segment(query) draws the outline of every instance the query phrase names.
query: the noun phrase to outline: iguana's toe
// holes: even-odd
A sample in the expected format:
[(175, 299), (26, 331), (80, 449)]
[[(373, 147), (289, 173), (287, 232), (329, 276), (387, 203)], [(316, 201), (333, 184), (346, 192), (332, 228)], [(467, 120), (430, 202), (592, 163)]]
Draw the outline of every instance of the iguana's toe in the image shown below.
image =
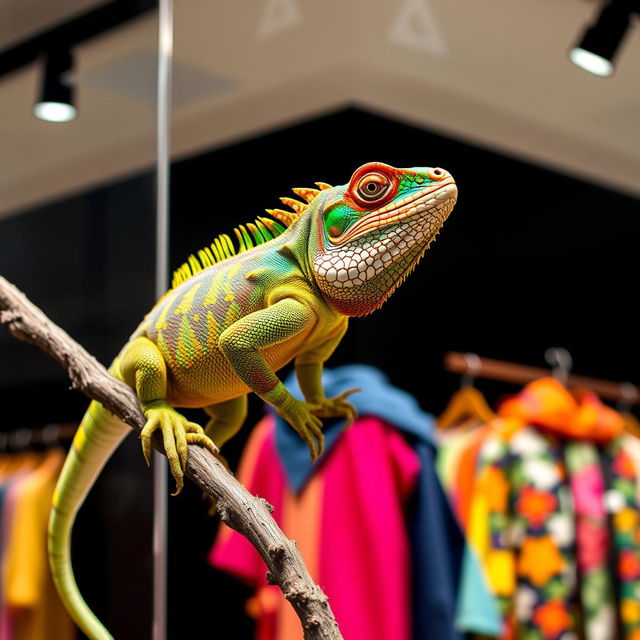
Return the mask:
[(219, 453), (219, 449), (211, 439), (203, 433), (186, 432), (186, 440), (188, 444), (196, 444), (205, 448), (211, 452), (212, 454), (217, 456)]
[(312, 462), (315, 462), (318, 457), (323, 453), (324, 447), (324, 435), (322, 431), (322, 422), (317, 416), (312, 413), (312, 405), (305, 402), (294, 399), (285, 409), (279, 409), (278, 411), (300, 436), (309, 448)]
[(141, 433), (142, 448), (146, 462), (150, 464), (153, 434), (158, 430), (162, 432), (163, 443), (170, 470), (176, 483), (176, 491), (171, 495), (177, 495), (183, 489), (183, 478), (187, 462), (188, 444), (193, 443), (203, 446), (216, 454), (218, 450), (214, 443), (205, 435), (202, 427), (188, 420), (169, 405), (149, 408), (145, 412), (147, 422)]
[(198, 424), (193, 422), (187, 421), (184, 426), (185, 426), (185, 433), (203, 434), (205, 433), (203, 428), (199, 425)]
[(325, 398), (319, 402), (311, 405), (313, 414), (323, 418), (328, 418), (341, 417), (346, 418), (345, 430), (354, 422), (357, 417), (357, 411), (354, 405), (346, 399), (349, 395), (362, 390), (357, 388), (352, 388), (332, 398)]

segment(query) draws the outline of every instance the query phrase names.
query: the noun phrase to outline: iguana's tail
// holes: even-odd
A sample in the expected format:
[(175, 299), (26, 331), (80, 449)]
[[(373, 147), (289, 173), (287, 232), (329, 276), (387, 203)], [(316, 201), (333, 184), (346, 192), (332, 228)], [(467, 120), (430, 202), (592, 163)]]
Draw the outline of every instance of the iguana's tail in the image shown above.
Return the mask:
[(86, 496), (103, 467), (113, 452), (124, 438), (131, 430), (98, 402), (92, 401), (75, 436), (73, 443), (64, 465), (53, 496), (53, 504), (49, 522), (48, 549), (53, 578), (62, 601), (75, 622), (91, 640), (113, 640), (109, 633), (92, 612), (80, 594), (72, 571), (70, 552), (71, 532), (76, 515)]

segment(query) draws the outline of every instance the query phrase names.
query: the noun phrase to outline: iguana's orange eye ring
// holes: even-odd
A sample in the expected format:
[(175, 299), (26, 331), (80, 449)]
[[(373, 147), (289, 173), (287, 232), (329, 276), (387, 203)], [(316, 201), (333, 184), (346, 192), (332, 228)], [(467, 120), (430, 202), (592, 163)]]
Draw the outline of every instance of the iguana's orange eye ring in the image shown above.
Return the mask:
[(391, 183), (389, 179), (385, 175), (378, 173), (369, 173), (360, 179), (356, 187), (357, 196), (368, 203), (374, 202), (376, 201), (385, 195)]
[(397, 188), (397, 178), (390, 167), (381, 163), (369, 163), (360, 167), (353, 175), (350, 181), (349, 187), (345, 195), (349, 204), (357, 210), (366, 211), (380, 207), (393, 198)]

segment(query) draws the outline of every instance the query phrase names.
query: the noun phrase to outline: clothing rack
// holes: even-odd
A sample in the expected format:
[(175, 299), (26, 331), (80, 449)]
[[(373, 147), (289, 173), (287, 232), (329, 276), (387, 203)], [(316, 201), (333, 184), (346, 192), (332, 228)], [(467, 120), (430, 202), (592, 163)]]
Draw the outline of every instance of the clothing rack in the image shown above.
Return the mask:
[[(458, 352), (447, 352), (444, 357), (444, 365), (446, 371), (472, 377), (478, 377), (523, 385), (551, 374), (549, 369), (535, 367), (481, 357), (474, 354), (466, 354)], [(640, 389), (628, 382), (615, 382), (584, 376), (569, 374), (566, 379), (567, 386), (587, 388), (598, 394), (602, 398), (614, 401), (626, 402), (630, 405), (640, 404)]]
[(21, 451), (35, 444), (40, 445), (51, 445), (64, 442), (72, 439), (78, 427), (78, 423), (67, 423), (57, 424), (55, 423), (47, 425), (43, 428), (37, 429), (22, 428), (11, 432), (0, 432), (0, 453)]

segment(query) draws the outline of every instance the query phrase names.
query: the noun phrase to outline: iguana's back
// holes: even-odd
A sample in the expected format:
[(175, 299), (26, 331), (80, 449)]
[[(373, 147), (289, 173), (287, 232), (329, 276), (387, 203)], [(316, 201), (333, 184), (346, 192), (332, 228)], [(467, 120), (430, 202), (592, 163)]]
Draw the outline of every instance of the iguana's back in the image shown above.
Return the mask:
[(298, 297), (312, 300), (318, 314), (325, 317), (318, 332), (316, 325), (288, 340), (264, 349), (262, 355), (274, 372), (290, 362), (300, 350), (301, 344), (320, 340), (345, 318), (326, 307), (316, 286), (305, 274), (298, 263), (279, 251), (287, 239), (287, 234), (203, 270), (174, 288), (158, 302), (138, 328), (132, 337), (145, 336), (157, 345), (168, 367), (168, 398), (174, 406), (201, 407), (220, 402), (246, 393), (250, 390), (238, 377), (218, 345), (221, 334), (240, 319), (267, 307), (276, 301), (279, 291), (295, 292)]

